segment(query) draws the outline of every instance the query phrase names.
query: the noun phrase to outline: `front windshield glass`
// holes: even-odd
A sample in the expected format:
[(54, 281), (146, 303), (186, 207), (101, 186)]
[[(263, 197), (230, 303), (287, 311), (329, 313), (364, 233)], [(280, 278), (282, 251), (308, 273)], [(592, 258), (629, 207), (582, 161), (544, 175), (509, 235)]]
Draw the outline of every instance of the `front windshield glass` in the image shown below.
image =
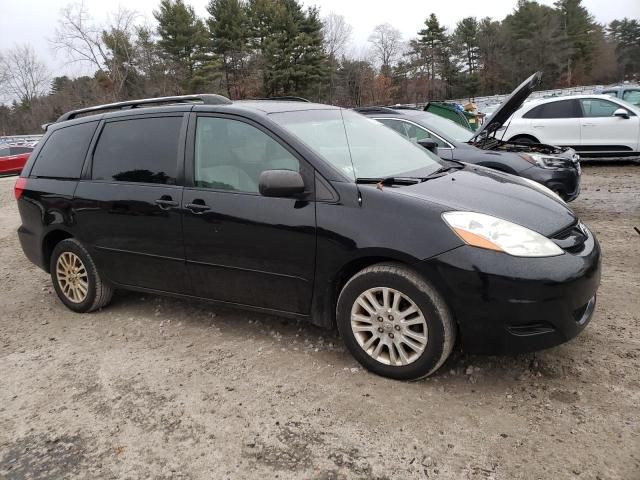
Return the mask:
[(350, 178), (380, 178), (394, 176), (426, 176), (441, 168), (438, 157), (422, 147), (414, 144), (380, 123), (352, 111), (334, 109), (330, 110), (311, 110), (274, 113), (269, 116), (303, 141), (326, 160)]
[(451, 120), (435, 115), (425, 115), (422, 119), (425, 123), (425, 124), (430, 126), (446, 137), (459, 142), (468, 142), (475, 133), (467, 129)]

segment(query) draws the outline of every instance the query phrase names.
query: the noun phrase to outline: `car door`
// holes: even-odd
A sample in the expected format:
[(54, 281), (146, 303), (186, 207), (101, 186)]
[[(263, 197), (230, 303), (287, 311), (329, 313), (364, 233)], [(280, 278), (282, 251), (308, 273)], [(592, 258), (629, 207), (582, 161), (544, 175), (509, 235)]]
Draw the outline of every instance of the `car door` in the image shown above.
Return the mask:
[(186, 131), (186, 118), (184, 113), (116, 117), (106, 121), (90, 150), (90, 160), (77, 187), (74, 200), (77, 224), (82, 241), (89, 246), (99, 268), (111, 282), (129, 286), (183, 294), (191, 292), (184, 256), (180, 204), (184, 190), (178, 181), (184, 152), (184, 142)]
[[(261, 308), (303, 314), (309, 313), (315, 267), (316, 233), (315, 204), (313, 200), (313, 170), (287, 146), (262, 127), (243, 118), (220, 115), (193, 114), (190, 119), (186, 179), (187, 185), (183, 198), (185, 253), (195, 295), (215, 300)], [(261, 171), (276, 169), (297, 170), (304, 177), (307, 193), (298, 199), (261, 196), (258, 189)]]
[(581, 125), (581, 151), (605, 152), (638, 151), (638, 138), (640, 130), (639, 117), (633, 112), (627, 109), (629, 118), (614, 116), (613, 113), (624, 106), (602, 98), (581, 98), (580, 103), (583, 114)]
[(438, 149), (438, 155), (442, 158), (449, 160), (453, 159), (453, 147), (447, 142), (439, 136), (423, 127), (411, 122), (400, 119), (388, 118), (375, 118), (380, 122), (389, 127), (414, 143), (417, 143), (422, 140), (431, 140), (437, 143)]
[(524, 114), (522, 118), (526, 120), (530, 120), (530, 131), (526, 132), (534, 136), (539, 142), (553, 145), (579, 147), (581, 140), (581, 131), (580, 118), (581, 114), (580, 107), (577, 100), (573, 99), (561, 100), (546, 103), (536, 106)]

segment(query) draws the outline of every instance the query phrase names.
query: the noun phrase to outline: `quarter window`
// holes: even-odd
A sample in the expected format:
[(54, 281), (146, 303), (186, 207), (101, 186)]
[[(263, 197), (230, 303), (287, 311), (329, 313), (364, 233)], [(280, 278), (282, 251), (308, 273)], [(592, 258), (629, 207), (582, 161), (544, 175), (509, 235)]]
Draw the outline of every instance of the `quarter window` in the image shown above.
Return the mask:
[(583, 112), (585, 117), (609, 117), (613, 115), (614, 111), (621, 107), (619, 105), (609, 101), (600, 99), (580, 99), (581, 103)]
[(55, 130), (46, 141), (37, 157), (36, 162), (31, 172), (32, 176), (41, 177), (74, 179), (79, 179), (85, 157), (92, 137), (98, 122), (94, 121), (75, 125)]
[(575, 100), (563, 100), (543, 104), (535, 107), (523, 115), (523, 118), (537, 119), (570, 118), (580, 118), (579, 109)]
[(92, 179), (99, 180), (167, 184), (176, 184), (178, 160), (178, 143), (183, 117), (162, 117), (144, 118), (116, 121), (106, 123), (98, 141), (93, 158)]
[(194, 181), (196, 186), (215, 189), (249, 193), (258, 193), (259, 177), (264, 170), (285, 170), (300, 171), (300, 163), (290, 152), (267, 134), (255, 127), (243, 122), (226, 118), (198, 117), (196, 129)]

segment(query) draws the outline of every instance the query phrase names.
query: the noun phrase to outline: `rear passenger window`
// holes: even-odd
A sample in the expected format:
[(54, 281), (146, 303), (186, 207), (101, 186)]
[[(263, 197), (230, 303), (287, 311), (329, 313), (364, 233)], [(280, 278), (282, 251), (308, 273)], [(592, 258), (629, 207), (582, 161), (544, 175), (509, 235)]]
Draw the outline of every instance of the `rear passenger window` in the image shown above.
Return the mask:
[(564, 118), (579, 118), (579, 108), (575, 100), (563, 100), (565, 101), (560, 101), (548, 103), (535, 107), (523, 115), (523, 118), (541, 119)]
[(98, 141), (93, 157), (92, 178), (97, 180), (168, 184), (176, 184), (178, 160), (178, 144), (183, 117), (164, 117), (144, 118), (116, 121), (106, 123)]
[(36, 162), (31, 172), (31, 176), (40, 177), (75, 179), (80, 177), (83, 164), (91, 139), (98, 122), (94, 121), (70, 126), (53, 131), (38, 155)]

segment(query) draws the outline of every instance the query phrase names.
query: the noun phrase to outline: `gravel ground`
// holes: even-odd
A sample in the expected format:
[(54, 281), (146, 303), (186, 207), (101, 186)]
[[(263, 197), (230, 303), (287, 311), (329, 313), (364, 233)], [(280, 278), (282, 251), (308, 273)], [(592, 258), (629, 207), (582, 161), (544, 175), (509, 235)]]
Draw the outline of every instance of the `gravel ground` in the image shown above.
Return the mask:
[(85, 316), (69, 312), (56, 298), (47, 275), (24, 259), (15, 232), (19, 222), (12, 194), (13, 179), (0, 179), (0, 478), (112, 478), (449, 479), (640, 479), (640, 235), (634, 227), (640, 228), (640, 166), (585, 166), (582, 195), (572, 206), (599, 236), (604, 252), (603, 277), (595, 317), (581, 336), (566, 345), (535, 354), (505, 357), (481, 357), (455, 352), (439, 373), (428, 379), (411, 383), (392, 381), (364, 372), (348, 354), (335, 334), (301, 323), (199, 303), (121, 292), (107, 309)]

